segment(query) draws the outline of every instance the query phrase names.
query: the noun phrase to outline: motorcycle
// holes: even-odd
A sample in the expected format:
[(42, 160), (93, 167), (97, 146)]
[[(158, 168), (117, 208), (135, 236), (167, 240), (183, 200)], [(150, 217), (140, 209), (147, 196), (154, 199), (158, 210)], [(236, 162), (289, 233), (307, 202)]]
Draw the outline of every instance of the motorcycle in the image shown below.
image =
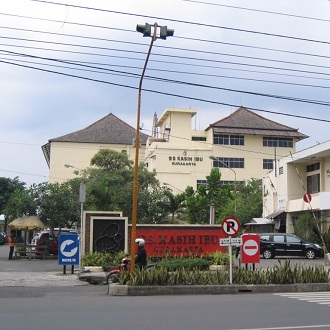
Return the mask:
[(130, 258), (129, 259), (126, 255), (121, 261), (119, 265), (115, 268), (110, 271), (106, 278), (106, 284), (116, 283), (119, 282), (119, 276), (122, 271), (128, 272), (127, 271), (129, 270), (129, 266)]
[[(128, 272), (129, 270), (129, 264), (131, 259), (127, 256), (125, 256), (121, 261), (119, 265), (115, 268), (111, 270), (108, 274), (106, 278), (106, 285), (108, 285), (112, 283), (118, 283), (119, 281), (119, 277), (121, 272)], [(152, 264), (148, 264), (146, 268), (147, 269), (156, 268), (154, 267), (159, 267), (159, 265), (158, 263), (154, 263)]]

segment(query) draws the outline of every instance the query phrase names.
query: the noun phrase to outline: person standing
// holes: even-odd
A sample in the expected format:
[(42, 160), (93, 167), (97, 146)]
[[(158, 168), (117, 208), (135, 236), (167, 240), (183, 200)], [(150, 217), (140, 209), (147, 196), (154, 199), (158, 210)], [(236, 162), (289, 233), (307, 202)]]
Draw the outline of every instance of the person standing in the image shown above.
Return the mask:
[(14, 235), (14, 231), (10, 231), (10, 235), (8, 237), (9, 253), (9, 258), (7, 259), (12, 260), (13, 255), (14, 251), (15, 244), (13, 236)]
[(138, 250), (135, 256), (135, 266), (141, 269), (146, 267), (147, 265), (147, 254), (144, 244), (145, 246), (145, 240), (141, 238), (137, 238), (135, 241), (138, 245)]

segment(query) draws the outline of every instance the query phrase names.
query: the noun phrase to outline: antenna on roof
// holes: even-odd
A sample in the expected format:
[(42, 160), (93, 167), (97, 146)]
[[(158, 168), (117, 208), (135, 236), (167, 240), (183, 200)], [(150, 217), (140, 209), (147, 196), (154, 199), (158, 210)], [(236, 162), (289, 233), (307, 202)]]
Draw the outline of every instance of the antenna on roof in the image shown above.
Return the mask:
[(156, 125), (158, 121), (157, 115), (155, 111), (153, 118), (152, 134), (153, 137), (157, 137), (158, 135), (158, 127)]

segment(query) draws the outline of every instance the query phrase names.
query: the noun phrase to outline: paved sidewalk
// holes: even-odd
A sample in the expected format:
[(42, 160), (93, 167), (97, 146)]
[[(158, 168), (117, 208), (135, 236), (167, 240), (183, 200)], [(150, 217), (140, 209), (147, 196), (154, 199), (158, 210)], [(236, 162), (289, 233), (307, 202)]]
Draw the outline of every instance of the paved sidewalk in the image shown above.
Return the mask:
[(18, 287), (43, 287), (66, 286), (79, 286), (88, 285), (88, 283), (80, 280), (77, 274), (65, 274), (57, 272), (43, 272), (39, 273), (35, 272), (17, 272), (1, 272), (0, 277), (0, 287), (11, 287), (9, 286)]

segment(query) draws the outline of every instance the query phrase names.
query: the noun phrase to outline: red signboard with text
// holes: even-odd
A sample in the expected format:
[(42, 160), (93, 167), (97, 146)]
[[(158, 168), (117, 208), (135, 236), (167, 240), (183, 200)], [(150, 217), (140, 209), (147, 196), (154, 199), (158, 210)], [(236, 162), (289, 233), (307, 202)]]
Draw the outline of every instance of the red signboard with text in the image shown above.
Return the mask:
[(137, 231), (136, 237), (140, 237), (144, 238), (146, 242), (145, 246), (149, 256), (162, 256), (169, 255), (174, 256), (187, 255), (205, 255), (217, 251), (226, 252), (226, 248), (219, 245), (220, 238), (227, 237), (221, 229), (217, 230), (205, 229), (201, 230), (187, 229), (172, 229), (148, 229), (138, 228)]

